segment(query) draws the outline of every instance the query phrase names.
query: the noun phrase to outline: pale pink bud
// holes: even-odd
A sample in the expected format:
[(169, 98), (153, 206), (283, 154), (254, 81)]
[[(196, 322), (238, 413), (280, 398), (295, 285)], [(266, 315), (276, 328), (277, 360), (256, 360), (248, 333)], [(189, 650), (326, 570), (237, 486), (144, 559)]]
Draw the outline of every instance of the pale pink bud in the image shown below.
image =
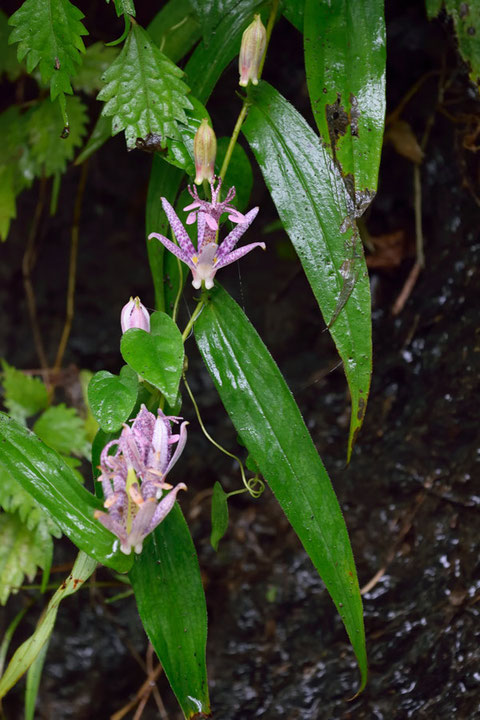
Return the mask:
[(142, 329), (149, 333), (150, 329), (150, 317), (148, 312), (144, 305), (140, 301), (139, 297), (133, 298), (131, 297), (129, 302), (124, 306), (121, 312), (121, 324), (122, 332), (125, 333), (128, 329), (137, 328)]
[(260, 65), (265, 50), (266, 40), (266, 30), (262, 22), (260, 15), (256, 14), (252, 23), (246, 29), (243, 34), (242, 39), (239, 57), (239, 68), (240, 78), (239, 82), (240, 86), (246, 87), (250, 80), (253, 85), (257, 85)]
[(196, 174), (195, 181), (196, 184), (201, 184), (203, 180), (212, 181), (214, 174), (214, 167), (217, 149), (217, 143), (215, 133), (208, 123), (208, 119), (203, 119), (195, 135), (194, 142), (194, 154)]

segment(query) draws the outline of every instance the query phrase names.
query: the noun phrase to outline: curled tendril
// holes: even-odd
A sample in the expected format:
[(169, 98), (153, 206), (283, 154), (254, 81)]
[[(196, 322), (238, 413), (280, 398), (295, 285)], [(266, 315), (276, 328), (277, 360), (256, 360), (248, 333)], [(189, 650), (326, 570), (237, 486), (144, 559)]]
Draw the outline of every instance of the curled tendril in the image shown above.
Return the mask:
[(258, 474), (253, 477), (248, 479), (246, 483), (246, 488), (250, 494), (253, 498), (258, 499), (263, 493), (265, 489), (265, 484)]

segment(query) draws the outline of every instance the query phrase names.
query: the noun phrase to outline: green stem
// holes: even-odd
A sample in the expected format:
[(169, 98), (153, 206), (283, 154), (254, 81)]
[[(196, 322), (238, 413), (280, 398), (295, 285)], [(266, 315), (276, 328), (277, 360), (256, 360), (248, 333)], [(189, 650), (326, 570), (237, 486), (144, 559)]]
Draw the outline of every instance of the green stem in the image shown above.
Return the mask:
[(205, 304), (205, 300), (203, 296), (202, 296), (195, 309), (189, 321), (186, 326), (182, 335), (182, 339), (184, 343), (188, 337), (197, 318), (203, 309)]
[(247, 97), (243, 102), (241, 110), (238, 117), (230, 140), (220, 173), (221, 180), (224, 180), (231, 158), (232, 154), (240, 132), (241, 127), (246, 117), (250, 103)]

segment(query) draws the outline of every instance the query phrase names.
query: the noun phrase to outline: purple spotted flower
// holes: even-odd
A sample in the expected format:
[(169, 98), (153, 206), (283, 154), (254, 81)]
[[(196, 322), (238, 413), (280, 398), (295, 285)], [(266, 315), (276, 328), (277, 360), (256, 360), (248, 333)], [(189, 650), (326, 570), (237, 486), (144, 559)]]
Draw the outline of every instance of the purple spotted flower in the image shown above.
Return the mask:
[[(149, 239), (156, 238), (169, 250), (191, 269), (193, 277), (192, 287), (199, 289), (204, 282), (206, 290), (213, 288), (215, 274), (221, 268), (239, 259), (256, 247), (265, 248), (265, 243), (261, 242), (252, 243), (238, 249), (234, 249), (240, 238), (246, 231), (257, 215), (259, 208), (254, 208), (245, 215), (238, 212), (230, 203), (235, 195), (235, 189), (231, 187), (224, 201), (218, 202), (218, 195), (221, 185), (220, 178), (215, 190), (215, 179), (210, 183), (212, 194), (212, 202), (199, 199), (196, 187), (193, 193), (189, 188), (195, 202), (183, 209), (191, 211), (187, 219), (187, 225), (197, 221), (198, 233), (197, 250), (193, 245), (183, 225), (171, 205), (165, 198), (161, 198), (163, 207), (178, 243), (178, 246), (159, 233), (150, 233)], [(219, 246), (216, 241), (217, 232), (221, 215), (227, 212), (231, 220), (237, 224)]]
[[(186, 442), (186, 421), (181, 424), (178, 434), (172, 434), (171, 423), (177, 423), (181, 418), (165, 416), (160, 409), (156, 417), (143, 406), (131, 426), (125, 424), (119, 438), (106, 444), (101, 454), (101, 474), (98, 479), (102, 484), (105, 499), (104, 506), (108, 512), (96, 511), (94, 516), (120, 540), (120, 551), (130, 555), (132, 547), (137, 554), (141, 552), (144, 538), (158, 526), (174, 506), (177, 494), (181, 490), (187, 490), (185, 484), (180, 483), (173, 488), (166, 481), (166, 476), (181, 455)], [(109, 451), (114, 447), (116, 451), (110, 455)], [(163, 490), (169, 492), (162, 498)]]

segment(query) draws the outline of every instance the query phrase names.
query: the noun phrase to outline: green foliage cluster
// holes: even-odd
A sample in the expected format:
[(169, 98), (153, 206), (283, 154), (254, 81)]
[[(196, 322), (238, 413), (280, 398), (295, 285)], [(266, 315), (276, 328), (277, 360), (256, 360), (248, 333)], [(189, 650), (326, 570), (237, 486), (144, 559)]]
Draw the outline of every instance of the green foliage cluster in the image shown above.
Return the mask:
[[(5, 604), (11, 592), (17, 592), (26, 577), (31, 583), (40, 567), (43, 571), (43, 586), (47, 582), (53, 554), (53, 538), (61, 538), (62, 532), (58, 525), (31, 494), (21, 486), (7, 468), (0, 466), (0, 547), (0, 604)], [(84, 482), (82, 477), (76, 469), (81, 463), (80, 458), (90, 459), (90, 448), (85, 421), (74, 408), (68, 408), (63, 404), (49, 407), (48, 391), (45, 385), (39, 378), (23, 373), (2, 360), (1, 365), (0, 383), (3, 390), (3, 403), (11, 416), (24, 425), (30, 419), (36, 418), (33, 427), (36, 434), (46, 445), (61, 455), (66, 463), (72, 468), (74, 482)]]

